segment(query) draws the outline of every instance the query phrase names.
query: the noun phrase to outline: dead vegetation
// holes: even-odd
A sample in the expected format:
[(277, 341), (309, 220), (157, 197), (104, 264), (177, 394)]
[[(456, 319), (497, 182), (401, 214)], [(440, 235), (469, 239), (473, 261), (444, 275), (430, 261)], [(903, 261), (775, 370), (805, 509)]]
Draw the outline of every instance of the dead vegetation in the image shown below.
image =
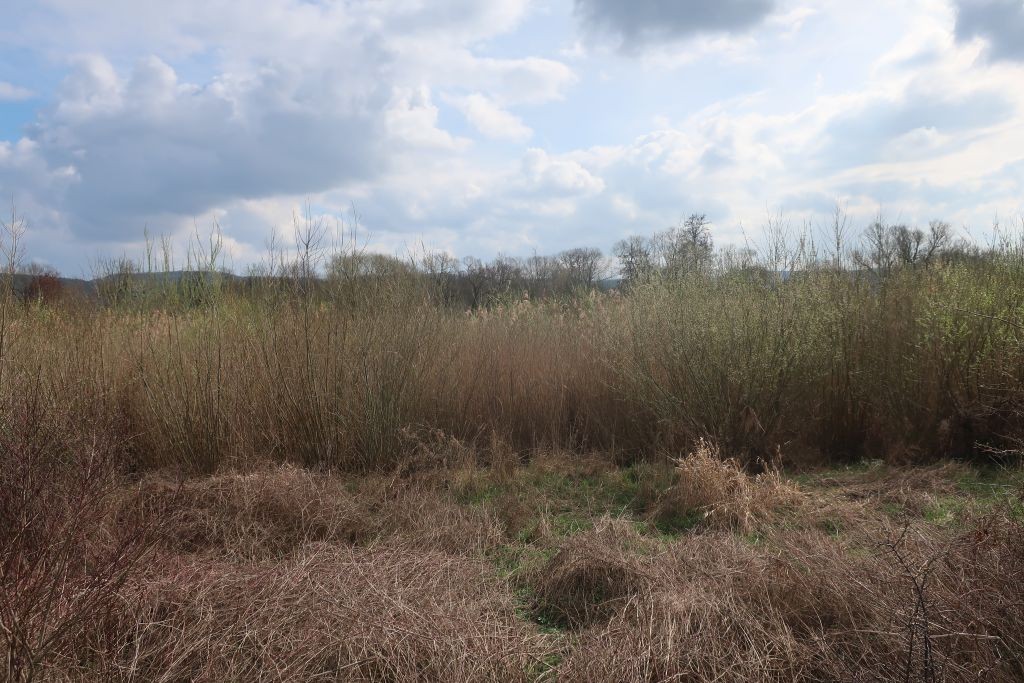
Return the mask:
[(281, 557), (307, 543), (320, 541), (342, 544), (353, 544), (372, 537), (375, 522), (341, 480), (288, 465), (243, 473), (224, 473), (205, 478), (181, 482), (166, 476), (149, 477), (127, 492), (118, 516), (119, 523), (132, 514), (161, 521), (156, 542), (171, 551), (186, 553), (211, 553), (252, 560)]
[(388, 680), (587, 680), (602, 681), (737, 680), (1017, 680), (1024, 675), (1024, 555), (1020, 470), (980, 470), (961, 463), (903, 469), (875, 463), (791, 477), (771, 464), (754, 473), (707, 440), (680, 458), (623, 465), (615, 455), (547, 450), (521, 453), (493, 433), (482, 449), (438, 430), (411, 430), (401, 436), (407, 455), (390, 471), (355, 474), (268, 461), (202, 475), (170, 469), (132, 473), (131, 447), (93, 402), (53, 404), (29, 383), (6, 403), (2, 428), (0, 643), (9, 680)]
[(497, 519), (485, 509), (461, 506), (425, 486), (383, 478), (362, 478), (348, 482), (338, 477), (286, 465), (239, 473), (228, 473), (180, 482), (166, 477), (149, 477), (126, 493), (115, 518), (121, 523), (130, 514), (154, 529), (153, 542), (169, 551), (254, 561), (284, 557), (310, 543), (365, 547), (384, 543), (422, 550), (438, 550), (455, 554), (478, 555), (501, 542), (501, 532)]
[(651, 578), (650, 554), (654, 547), (627, 522), (605, 518), (599, 521), (593, 530), (572, 537), (563, 541), (554, 556), (532, 578), (534, 609), (545, 621), (572, 628), (606, 620), (618, 612), (632, 596), (648, 590)]
[(901, 272), (879, 282), (814, 270), (787, 280), (745, 271), (638, 284), (627, 296), (598, 295), (459, 311), (375, 284), (372, 301), (346, 298), (349, 289), (275, 289), (238, 296), (206, 287), (189, 302), (127, 298), (106, 309), (82, 311), (5, 303), (0, 320), (0, 654), (9, 680), (391, 681), (1018, 680), (1024, 676), (1024, 554), (1019, 456), (1024, 348), (1016, 320), (1022, 267), (997, 261), (984, 268), (961, 264)]
[[(107, 477), (116, 487), (80, 508), (89, 526), (70, 551), (58, 553), (68, 564), (51, 610), (41, 607), (7, 564), (2, 585), (4, 633), (37, 633), (31, 657), (9, 636), (3, 642), (12, 680), (592, 680), (596, 681), (741, 680), (1017, 680), (1024, 672), (1024, 551), (1020, 513), (1003, 498), (957, 509), (955, 525), (888, 511), (889, 494), (909, 489), (982, 502), (972, 491), (988, 481), (969, 467), (945, 465), (926, 470), (866, 469), (811, 475), (798, 483), (779, 472), (750, 475), (706, 445), (674, 466), (658, 498), (644, 495), (651, 467), (621, 468), (608, 457), (548, 453), (497, 469), (465, 459), (382, 475), (342, 476), (284, 464), (194, 478), (151, 473), (134, 482)], [(698, 524), (666, 530), (653, 523), (670, 498), (676, 515), (697, 511)], [(38, 527), (37, 538), (64, 548), (53, 536), (82, 526)], [(68, 495), (67, 478), (39, 481), (49, 495)], [(1000, 485), (1015, 491), (1018, 473), (1000, 475)], [(122, 558), (105, 566), (86, 558)], [(47, 577), (51, 563), (31, 575)], [(121, 547), (138, 554), (110, 555)], [(32, 553), (18, 551), (25, 567)]]
[(655, 501), (653, 513), (658, 519), (669, 520), (695, 516), (700, 523), (710, 527), (748, 533), (786, 509), (792, 510), (803, 501), (802, 493), (784, 480), (777, 469), (769, 468), (755, 475), (748, 474), (737, 461), (723, 457), (717, 445), (701, 439), (691, 453), (676, 461), (673, 482)]
[(337, 680), (381, 680), (398, 681), (453, 680), (510, 681), (525, 680), (546, 648), (544, 639), (517, 618), (511, 593), (480, 561), (406, 548), (359, 549), (311, 544), (282, 560), (257, 564), (166, 559), (125, 590), (123, 608), (95, 626), (74, 657), (50, 660), (53, 674), (116, 679), (220, 681), (267, 680), (294, 681)]
[(737, 680), (1017, 680), (1024, 672), (1024, 643), (1020, 635), (1022, 611), (1020, 524), (990, 517), (966, 533), (941, 542), (920, 529), (897, 534), (872, 553), (814, 533), (774, 533), (756, 545), (722, 533), (687, 537), (671, 546), (644, 570), (645, 581), (619, 582), (619, 607), (608, 621), (591, 622), (560, 672), (569, 680)]

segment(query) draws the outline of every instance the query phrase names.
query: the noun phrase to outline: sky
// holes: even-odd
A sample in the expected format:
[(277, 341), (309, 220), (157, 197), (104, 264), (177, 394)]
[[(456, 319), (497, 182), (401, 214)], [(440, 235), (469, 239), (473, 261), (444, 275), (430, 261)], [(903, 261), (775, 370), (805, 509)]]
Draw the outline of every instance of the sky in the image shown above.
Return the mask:
[(950, 221), (962, 235), (984, 240), (994, 221), (1012, 222), (1024, 213), (1024, 0), (260, 0), (7, 0), (0, 30), (0, 195), (29, 222), (28, 257), (80, 277), (104, 255), (138, 255), (145, 233), (169, 236), (177, 245), (219, 224), (231, 266), (240, 269), (262, 257), (272, 230), (287, 240), (301, 212), (357, 225), (366, 248), (399, 255), (423, 248), (481, 257), (551, 253), (581, 245), (609, 250), (618, 238), (666, 229), (691, 212), (707, 213), (716, 244), (756, 243), (769, 219), (794, 226), (821, 224), (839, 202), (859, 226), (880, 213), (888, 220), (922, 226), (934, 218)]

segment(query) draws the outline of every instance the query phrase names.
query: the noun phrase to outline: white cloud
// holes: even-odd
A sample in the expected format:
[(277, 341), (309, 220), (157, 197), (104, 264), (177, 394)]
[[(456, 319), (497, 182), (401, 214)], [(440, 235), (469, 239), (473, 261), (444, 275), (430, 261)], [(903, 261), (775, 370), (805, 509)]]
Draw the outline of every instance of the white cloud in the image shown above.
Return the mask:
[[(26, 124), (23, 140), (0, 141), (0, 191), (15, 194), (35, 225), (37, 255), (58, 263), (79, 263), (83, 255), (135, 246), (143, 227), (182, 235), (215, 218), (224, 226), (239, 267), (257, 254), (271, 226), (285, 227), (306, 199), (324, 214), (347, 215), (354, 202), (375, 245), (392, 250), (422, 240), (458, 254), (547, 251), (585, 244), (607, 248), (624, 234), (662, 229), (692, 210), (710, 214), (718, 242), (742, 240), (739, 226), (754, 232), (770, 206), (806, 219), (844, 196), (857, 211), (877, 210), (879, 202), (909, 220), (939, 217), (971, 223), (1019, 208), (1024, 191), (1024, 93), (1017, 87), (1022, 71), (990, 31), (967, 30), (948, 0), (867, 1), (866, 7), (820, 0), (705, 3), (619, 3), (585, 0), (559, 5), (516, 0), (355, 0), (327, 3), (304, 0), (266, 0), (258, 11), (236, 2), (16, 0), (13, 20), (0, 27), (0, 42), (34, 54), (40, 63), (67, 65), (63, 83), (54, 90), (19, 73), (18, 83), (46, 92), (48, 102)], [(609, 41), (641, 59), (592, 44)], [(993, 60), (976, 59), (984, 44)], [(581, 43), (573, 22), (585, 24)]]
[(15, 102), (31, 99), (35, 96), (34, 92), (28, 88), (20, 87), (4, 81), (0, 81), (0, 101)]
[[(51, 204), (58, 207), (66, 228), (82, 239), (126, 239), (147, 224), (171, 227), (216, 208), (252, 199), (323, 191), (373, 182), (391, 167), (428, 163), (429, 155), (465, 153), (471, 143), (439, 126), (440, 110), (431, 97), (432, 87), (473, 87), (466, 114), (487, 133), (524, 140), (529, 129), (503, 107), (558, 99), (575, 76), (558, 61), (531, 56), (511, 58), (478, 57), (470, 46), (515, 26), (527, 8), (526, 0), (501, 0), (485, 3), (468, 0), (370, 0), (325, 4), (293, 0), (270, 0), (255, 11), (230, 2), (90, 4), (73, 0), (46, 0), (25, 10), (19, 37), (36, 36), (49, 50), (71, 49), (69, 71), (50, 106), (41, 111), (32, 131), (36, 161), (44, 167), (71, 169), (56, 191), (49, 187)], [(185, 82), (168, 60), (155, 54), (200, 60), (210, 75), (199, 81)], [(16, 179), (22, 194), (43, 194), (28, 177)], [(60, 34), (61, 47), (49, 41)]]
[(528, 140), (534, 132), (515, 115), (499, 107), (493, 100), (479, 93), (475, 93), (467, 96), (450, 98), (450, 102), (462, 112), (471, 125), (487, 137), (522, 142)]
[(278, 65), (246, 78), (223, 77), (205, 85), (179, 84), (173, 69), (156, 59), (141, 60), (129, 76), (122, 78), (106, 60), (96, 57), (80, 60), (60, 90), (60, 102), (37, 123), (38, 154), (51, 167), (69, 166), (75, 168), (75, 181), (67, 184), (62, 195), (64, 209), (72, 219), (70, 226), (77, 234), (99, 237), (137, 233), (148, 217), (164, 214), (195, 215), (225, 201), (283, 193), (324, 190), (347, 179), (370, 177), (386, 161), (378, 146), (386, 136), (379, 113), (387, 93), (369, 91), (369, 97), (354, 98), (342, 89), (308, 90), (303, 76)]
[(542, 149), (534, 148), (529, 150), (523, 158), (522, 167), (523, 176), (528, 187), (548, 193), (571, 194), (593, 194), (601, 192), (604, 188), (604, 182), (595, 176), (576, 160), (563, 157), (553, 157)]
[(468, 140), (456, 138), (449, 133), (437, 127), (438, 117), (438, 108), (433, 104), (429, 90), (425, 85), (418, 88), (396, 88), (389, 104), (384, 113), (385, 126), (391, 137), (415, 147), (432, 148), (447, 150), (463, 150), (470, 144)]
[(401, 46), (402, 81), (429, 81), (439, 89), (459, 90), (486, 94), (501, 106), (544, 103), (563, 99), (567, 90), (577, 82), (577, 77), (569, 67), (559, 61), (536, 57), (498, 59), (477, 56), (467, 49), (448, 49), (432, 44)]

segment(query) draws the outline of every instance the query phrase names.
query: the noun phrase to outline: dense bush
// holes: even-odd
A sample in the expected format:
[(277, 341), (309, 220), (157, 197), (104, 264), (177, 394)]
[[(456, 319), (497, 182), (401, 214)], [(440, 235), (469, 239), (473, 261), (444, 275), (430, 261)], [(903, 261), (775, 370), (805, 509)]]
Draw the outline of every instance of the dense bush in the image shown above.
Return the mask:
[(541, 447), (614, 450), (626, 461), (666, 450), (679, 453), (705, 437), (751, 465), (782, 455), (790, 459), (852, 459), (866, 456), (911, 462), (947, 457), (976, 457), (1015, 449), (1022, 430), (1024, 266), (1008, 257), (896, 271), (882, 278), (869, 273), (810, 269), (783, 278), (760, 270), (691, 275), (635, 286), (626, 294), (593, 292), (573, 298), (528, 301), (470, 311), (443, 306), (403, 289), (386, 293), (375, 283), (371, 297), (220, 293), (199, 307), (56, 309), (11, 307), (7, 313), (3, 392), (11, 392), (21, 378), (37, 377), (42, 401), (64, 403), (74, 391), (96, 396), (106, 419), (122, 428), (136, 467), (176, 465), (198, 472), (266, 458), (350, 470), (389, 468), (402, 458), (401, 432), (408, 428), (432, 428), (484, 447), (493, 433), (522, 452)]

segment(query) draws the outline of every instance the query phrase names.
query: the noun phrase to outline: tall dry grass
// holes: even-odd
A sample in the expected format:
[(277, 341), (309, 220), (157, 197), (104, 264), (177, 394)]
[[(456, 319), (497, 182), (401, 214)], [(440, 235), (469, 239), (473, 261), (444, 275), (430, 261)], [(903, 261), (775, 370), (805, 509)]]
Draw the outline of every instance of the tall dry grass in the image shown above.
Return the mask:
[[(120, 486), (126, 449), (118, 428), (95, 406), (86, 386), (59, 402), (47, 394), (38, 373), (36, 377), (24, 380), (0, 405), (0, 635), (0, 653), (5, 681), (30, 681), (47, 665), (65, 653), (94, 626), (92, 622), (119, 609), (121, 590), (137, 573), (153, 545), (148, 541), (161, 522), (137, 520), (114, 533), (106, 522)], [(5, 381), (21, 379), (11, 373)]]
[(621, 294), (596, 294), (565, 300), (517, 303), (469, 312), (438, 305), (428, 298), (375, 283), (371, 299), (345, 290), (328, 296), (219, 293), (197, 306), (134, 306), (93, 309), (14, 305), (7, 316), (1, 394), (8, 396), (33, 376), (43, 401), (60, 404), (85, 394), (128, 443), (132, 468), (175, 466), (198, 473), (270, 460), (351, 471), (389, 469), (404, 458), (403, 430), (434, 429), (484, 449), (496, 437), (521, 452), (544, 447), (614, 451), (624, 460), (660, 452), (681, 453), (706, 437), (749, 464), (771, 459), (780, 449), (790, 460), (874, 457), (909, 462), (1013, 450), (1022, 432), (1024, 267), (1014, 260), (994, 260), (896, 272), (883, 279), (812, 269), (785, 279), (741, 272), (657, 282)]

